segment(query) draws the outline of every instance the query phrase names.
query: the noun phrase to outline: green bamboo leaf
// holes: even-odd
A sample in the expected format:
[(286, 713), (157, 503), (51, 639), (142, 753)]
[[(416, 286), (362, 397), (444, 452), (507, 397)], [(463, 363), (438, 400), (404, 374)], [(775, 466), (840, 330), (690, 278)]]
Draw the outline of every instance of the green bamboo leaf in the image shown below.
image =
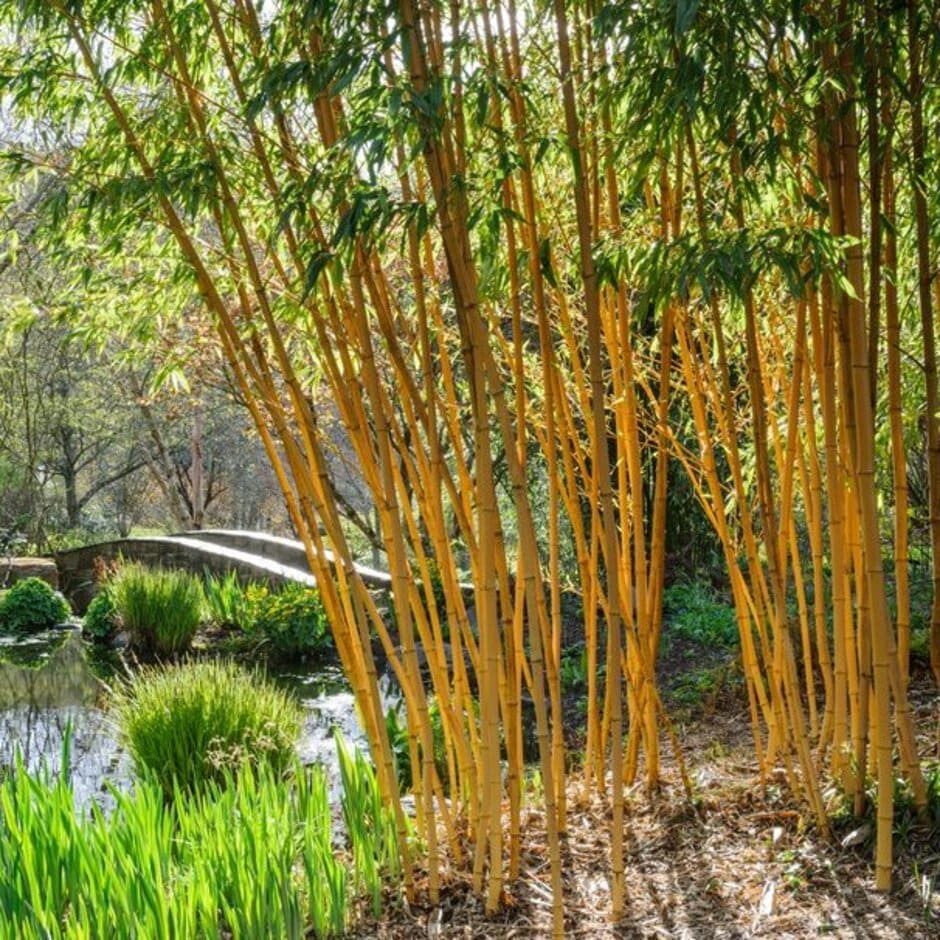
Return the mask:
[(681, 36), (688, 30), (695, 18), (699, 5), (699, 0), (677, 0), (676, 4), (675, 21), (675, 33), (677, 37)]
[(306, 300), (315, 287), (320, 276), (335, 256), (334, 253), (324, 249), (317, 251), (308, 264), (305, 273), (304, 290), (302, 296), (302, 301)]
[(549, 239), (545, 238), (539, 243), (539, 259), (540, 269), (544, 278), (553, 288), (558, 289), (558, 283), (552, 262), (551, 245)]

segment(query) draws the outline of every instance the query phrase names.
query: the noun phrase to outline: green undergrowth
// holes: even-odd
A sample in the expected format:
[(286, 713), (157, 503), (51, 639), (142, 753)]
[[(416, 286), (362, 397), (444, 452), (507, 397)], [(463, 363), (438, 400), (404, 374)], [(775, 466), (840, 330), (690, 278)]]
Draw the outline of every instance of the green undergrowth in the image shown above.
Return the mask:
[(911, 658), (925, 663), (929, 663), (930, 657), (930, 632), (929, 627), (918, 627), (911, 630), (910, 649)]
[(332, 648), (332, 639), (325, 610), (318, 591), (300, 584), (288, 583), (276, 591), (263, 587), (251, 589), (247, 592), (250, 615), (250, 623), (246, 631), (247, 636), (265, 646), (275, 655), (284, 657), (313, 656), (324, 653)]
[(116, 808), (106, 816), (97, 806), (88, 814), (77, 814), (69, 780), (29, 775), (20, 762), (0, 780), (0, 863), (5, 874), (0, 881), (0, 936), (28, 940), (104, 938), (160, 940), (242, 938), (280, 940), (340, 937), (347, 927), (358, 896), (364, 896), (378, 915), (384, 891), (399, 884), (397, 838), (379, 795), (375, 775), (363, 757), (339, 742), (347, 833), (342, 840), (333, 832), (327, 782), (322, 769), (296, 767), (288, 785), (271, 767), (247, 768), (236, 776), (227, 773), (198, 793), (180, 792), (168, 803), (161, 783), (145, 775), (129, 794), (114, 793)]
[(663, 602), (664, 610), (663, 646), (677, 640), (707, 647), (736, 648), (739, 642), (737, 622), (734, 609), (708, 583), (682, 580), (665, 589)]
[(334, 649), (327, 616), (317, 589), (290, 582), (276, 589), (256, 580), (243, 585), (234, 571), (220, 577), (207, 571), (201, 578), (184, 571), (152, 569), (138, 563), (119, 562), (110, 567), (103, 566), (98, 589), (85, 614), (84, 631), (95, 640), (106, 641), (122, 628), (127, 631), (134, 645), (162, 656), (177, 655), (188, 650), (201, 624), (229, 631), (218, 644), (232, 653), (264, 652), (274, 658), (323, 657)]
[[(910, 781), (898, 777), (894, 778), (893, 799), (894, 837), (902, 845), (919, 841), (935, 847), (940, 836), (940, 760), (933, 759), (923, 762), (922, 769), (926, 792), (926, 810), (923, 815), (918, 814)], [(833, 782), (827, 792), (830, 816), (835, 832), (840, 839), (848, 838), (847, 846), (871, 846), (875, 837), (876, 827), (877, 789), (874, 777), (866, 777), (864, 810), (861, 816), (855, 813), (853, 799), (847, 795), (838, 782)]]
[(568, 694), (586, 691), (588, 686), (588, 675), (587, 650), (582, 644), (568, 649), (563, 650), (559, 668), (559, 676), (562, 692)]
[(276, 658), (317, 657), (332, 651), (332, 639), (324, 606), (317, 589), (289, 582), (274, 590), (259, 581), (242, 585), (233, 571), (225, 576), (215, 576), (209, 573), (204, 577), (205, 617), (211, 624), (233, 631), (228, 646), (236, 651), (242, 648), (262, 649)]
[(207, 570), (203, 577), (203, 585), (205, 601), (205, 617), (211, 623), (219, 627), (237, 630), (249, 630), (252, 622), (252, 611), (249, 597), (251, 592), (258, 591), (264, 587), (258, 581), (243, 586), (235, 572), (231, 571), (223, 576), (214, 575)]
[[(388, 707), (385, 713), (385, 725), (392, 752), (400, 792), (404, 793), (412, 788), (415, 774), (412, 765), (407, 719), (403, 700), (399, 699)], [(428, 716), (431, 730), (435, 767), (439, 778), (444, 785), (449, 781), (450, 775), (447, 762), (444, 726), (444, 720), (437, 696), (431, 695), (428, 702)]]
[(702, 711), (707, 712), (715, 708), (718, 699), (723, 693), (733, 691), (743, 685), (743, 675), (737, 660), (733, 660), (716, 665), (690, 669), (675, 679), (669, 691), (669, 702), (681, 709), (691, 712)]
[(688, 715), (712, 710), (724, 692), (732, 691), (741, 684), (741, 672), (738, 662), (739, 634), (734, 608), (709, 583), (702, 581), (680, 580), (665, 589), (663, 607), (663, 627), (660, 648), (661, 679), (666, 700), (676, 713)]

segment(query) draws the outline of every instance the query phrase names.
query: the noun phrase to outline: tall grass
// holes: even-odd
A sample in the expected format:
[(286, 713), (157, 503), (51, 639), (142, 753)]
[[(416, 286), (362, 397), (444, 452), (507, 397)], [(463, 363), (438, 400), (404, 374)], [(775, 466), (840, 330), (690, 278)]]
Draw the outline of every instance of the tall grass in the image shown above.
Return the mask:
[(204, 593), (199, 579), (184, 571), (149, 569), (137, 563), (127, 563), (122, 565), (109, 584), (115, 610), (124, 628), (129, 632), (136, 643), (146, 647), (161, 655), (175, 655), (188, 649), (201, 621), (204, 604)]
[(295, 743), (302, 724), (302, 712), (295, 700), (259, 675), (226, 661), (201, 661), (151, 669), (117, 687), (113, 703), (121, 733), (139, 773), (152, 773), (170, 799), (178, 789), (193, 791), (251, 765), (268, 765), (276, 775), (283, 773), (293, 759)]
[(310, 927), (317, 938), (339, 937), (346, 926), (350, 875), (333, 849), (327, 789), (322, 771), (298, 772), (290, 789), (268, 769), (244, 772), (239, 777), (168, 805), (155, 781), (141, 781), (132, 795), (120, 795), (110, 818), (97, 811), (83, 819), (75, 815), (72, 791), (66, 782), (37, 781), (20, 768), (0, 786), (0, 857), (6, 874), (0, 885), (0, 936), (15, 938), (151, 938), (157, 940), (188, 937), (298, 938), (307, 936)]
[(224, 576), (216, 576), (207, 570), (203, 577), (203, 585), (205, 600), (205, 611), (209, 621), (219, 626), (230, 627), (245, 631), (249, 630), (253, 622), (252, 604), (250, 598), (251, 593), (260, 591), (263, 586), (258, 582), (252, 582), (246, 586), (242, 585), (236, 573), (232, 570)]
[[(304, 937), (330, 938), (343, 935), (356, 885), (366, 885), (374, 904), (382, 896), (377, 877), (396, 880), (394, 827), (361, 825), (350, 831), (351, 867), (334, 842), (327, 784), (321, 768), (296, 769), (288, 786), (270, 767), (251, 768), (167, 803), (161, 786), (151, 778), (142, 779), (131, 794), (115, 794), (117, 806), (107, 817), (98, 809), (83, 817), (76, 814), (69, 781), (30, 776), (19, 762), (13, 774), (0, 782), (0, 928), (0, 937), (51, 940), (89, 938), (168, 940), (233, 937), (254, 940), (299, 940)], [(371, 812), (376, 789), (374, 774), (360, 755), (345, 751), (345, 813)]]
[(382, 798), (375, 771), (359, 750), (350, 750), (337, 729), (335, 737), (342, 783), (342, 810), (353, 858), (356, 890), (371, 898), (373, 912), (377, 917), (380, 912), (383, 886), (387, 881), (398, 883), (401, 873), (396, 825), (392, 810)]

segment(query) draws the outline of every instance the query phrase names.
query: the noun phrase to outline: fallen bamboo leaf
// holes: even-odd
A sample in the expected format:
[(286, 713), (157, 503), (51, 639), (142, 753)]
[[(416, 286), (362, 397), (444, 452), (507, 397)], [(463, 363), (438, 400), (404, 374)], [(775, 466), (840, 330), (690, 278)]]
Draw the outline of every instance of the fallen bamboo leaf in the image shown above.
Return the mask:
[(870, 823), (864, 823), (862, 826), (858, 827), (847, 834), (841, 842), (841, 847), (846, 848), (861, 844), (868, 840), (872, 831), (872, 827)]
[(771, 916), (774, 912), (775, 900), (775, 880), (769, 880), (764, 886), (758, 907), (758, 918)]

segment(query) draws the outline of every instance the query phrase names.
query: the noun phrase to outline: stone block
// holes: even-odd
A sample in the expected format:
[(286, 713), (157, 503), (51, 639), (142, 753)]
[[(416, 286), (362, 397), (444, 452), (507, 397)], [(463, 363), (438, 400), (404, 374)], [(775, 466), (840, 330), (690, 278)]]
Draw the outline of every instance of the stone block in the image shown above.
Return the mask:
[(33, 577), (37, 577), (45, 581), (57, 590), (59, 586), (58, 570), (55, 562), (49, 559), (34, 557), (23, 557), (21, 558), (13, 558), (11, 563), (6, 559), (0, 558), (0, 586), (9, 587), (18, 581)]

